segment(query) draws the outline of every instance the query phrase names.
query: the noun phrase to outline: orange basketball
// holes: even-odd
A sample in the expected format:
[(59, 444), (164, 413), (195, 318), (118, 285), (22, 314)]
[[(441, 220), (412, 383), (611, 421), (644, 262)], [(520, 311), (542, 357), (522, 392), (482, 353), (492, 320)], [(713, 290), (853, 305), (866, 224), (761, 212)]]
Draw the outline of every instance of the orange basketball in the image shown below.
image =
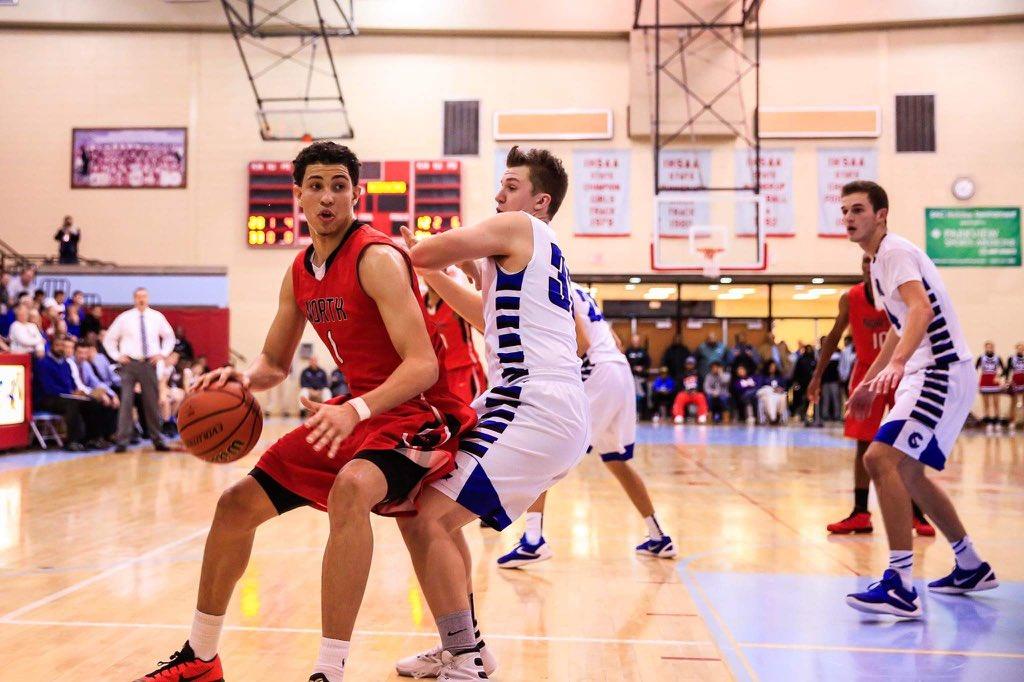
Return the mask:
[(239, 382), (228, 382), (223, 387), (209, 388), (189, 393), (181, 404), (178, 414), (178, 428), (183, 443), (189, 452), (199, 458), (210, 462), (221, 463), (233, 462), (249, 453), (256, 444), (262, 431), (263, 419), (261, 407), (252, 394)]

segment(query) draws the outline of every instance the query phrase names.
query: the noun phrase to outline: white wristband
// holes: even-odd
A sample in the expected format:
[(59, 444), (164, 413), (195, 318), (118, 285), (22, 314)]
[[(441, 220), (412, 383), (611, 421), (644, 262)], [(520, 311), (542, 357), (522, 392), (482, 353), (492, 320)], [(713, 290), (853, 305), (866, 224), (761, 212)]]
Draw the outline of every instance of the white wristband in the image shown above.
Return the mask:
[(351, 399), (347, 402), (356, 412), (359, 417), (360, 421), (364, 421), (371, 417), (371, 411), (361, 396)]

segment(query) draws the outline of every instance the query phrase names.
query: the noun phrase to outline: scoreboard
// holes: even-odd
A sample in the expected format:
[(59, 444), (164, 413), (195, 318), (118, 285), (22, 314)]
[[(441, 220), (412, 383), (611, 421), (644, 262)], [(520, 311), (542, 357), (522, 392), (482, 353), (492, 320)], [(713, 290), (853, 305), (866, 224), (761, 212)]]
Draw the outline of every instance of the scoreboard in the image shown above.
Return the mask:
[(459, 227), (461, 223), (461, 160), (443, 160), (441, 161), (417, 161), (413, 163), (415, 178), (413, 202), (417, 238)]
[(409, 161), (362, 161), (360, 168), (360, 185), (364, 191), (356, 210), (356, 215), (359, 220), (370, 225), (389, 235), (400, 235), (400, 228), (410, 224), (410, 187), (411, 181)]
[[(390, 161), (361, 161), (360, 184), (364, 193), (355, 209), (357, 219), (399, 239), (401, 226), (414, 226), (417, 238), (459, 227), (461, 223), (461, 160), (394, 160)], [(254, 161), (249, 163), (247, 243), (252, 248), (301, 248), (311, 243), (308, 225), (292, 191), (292, 163), (284, 161)]]
[(300, 212), (292, 191), (293, 183), (291, 162), (265, 161), (252, 161), (248, 167), (249, 177), (248, 200), (247, 243), (252, 247), (296, 247), (309, 245), (308, 227), (300, 219)]

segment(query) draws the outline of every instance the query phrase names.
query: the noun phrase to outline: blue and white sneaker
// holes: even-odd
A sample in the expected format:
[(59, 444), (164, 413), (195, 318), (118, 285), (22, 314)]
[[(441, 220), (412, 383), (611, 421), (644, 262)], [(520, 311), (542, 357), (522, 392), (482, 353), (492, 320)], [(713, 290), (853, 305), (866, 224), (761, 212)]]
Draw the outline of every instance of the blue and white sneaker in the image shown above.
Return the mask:
[(677, 553), (670, 536), (664, 534), (661, 539), (656, 541), (649, 538), (636, 547), (637, 554), (660, 558), (669, 559), (676, 557)]
[(999, 583), (993, 570), (987, 562), (983, 562), (980, 566), (972, 570), (963, 569), (955, 565), (953, 571), (944, 578), (929, 583), (928, 587), (931, 591), (944, 594), (962, 594), (993, 589), (998, 587)]
[(554, 555), (542, 536), (536, 546), (528, 543), (524, 534), (517, 545), (510, 551), (496, 560), (499, 568), (511, 569), (548, 560)]
[(870, 585), (867, 591), (847, 595), (846, 600), (847, 604), (858, 611), (874, 614), (885, 614), (905, 618), (920, 618), (923, 614), (916, 589), (912, 588), (908, 590), (904, 588), (898, 572), (893, 569), (888, 569), (884, 572), (881, 580)]

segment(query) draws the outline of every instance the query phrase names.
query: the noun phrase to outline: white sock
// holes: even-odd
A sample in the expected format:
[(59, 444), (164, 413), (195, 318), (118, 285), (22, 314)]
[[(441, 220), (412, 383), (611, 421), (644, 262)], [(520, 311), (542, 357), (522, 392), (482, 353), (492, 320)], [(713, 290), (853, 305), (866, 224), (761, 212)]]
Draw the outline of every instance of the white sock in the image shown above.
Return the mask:
[(196, 610), (188, 641), (197, 658), (207, 661), (211, 660), (217, 654), (219, 638), (223, 627), (224, 615), (218, 616), (206, 614)]
[(904, 588), (908, 590), (912, 589), (913, 551), (889, 551), (889, 568), (895, 570), (899, 574)]
[(644, 518), (646, 524), (648, 529), (648, 534), (650, 539), (656, 541), (662, 540), (663, 534), (653, 514), (652, 515)]
[(542, 537), (542, 532), (543, 512), (527, 512), (525, 515), (526, 526), (525, 533), (526, 542), (531, 545), (537, 545)]
[(328, 682), (343, 682), (345, 661), (349, 653), (350, 642), (322, 637), (318, 658), (313, 673), (320, 673), (327, 677)]
[(982, 560), (974, 548), (969, 536), (965, 535), (962, 539), (951, 544), (955, 555), (955, 561), (958, 567), (967, 570), (972, 570), (976, 569), (983, 563)]

